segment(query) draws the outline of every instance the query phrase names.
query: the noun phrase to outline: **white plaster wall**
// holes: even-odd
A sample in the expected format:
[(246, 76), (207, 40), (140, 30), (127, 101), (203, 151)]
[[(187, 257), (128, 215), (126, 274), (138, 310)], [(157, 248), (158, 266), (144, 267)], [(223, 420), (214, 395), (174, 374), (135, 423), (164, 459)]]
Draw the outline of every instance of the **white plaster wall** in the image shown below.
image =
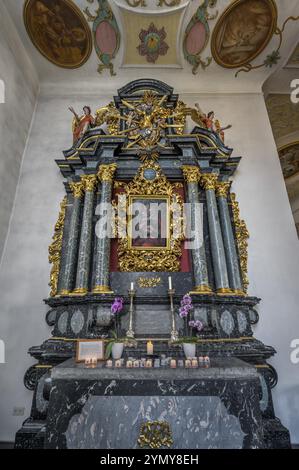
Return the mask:
[(4, 81), (5, 93), (5, 103), (1, 103), (0, 97), (0, 183), (1, 192), (0, 205), (0, 260), (6, 237), (18, 179), (22, 156), (33, 113), (39, 85), (37, 75), (19, 37), (14, 25), (9, 17), (3, 2), (0, 2), (0, 80)]
[[(290, 343), (293, 338), (299, 337), (298, 295), (299, 261), (298, 240), (274, 142), (262, 94), (224, 95), (181, 95), (188, 104), (198, 102), (205, 111), (213, 109), (224, 124), (230, 123), (234, 126), (227, 134), (227, 144), (235, 148), (235, 154), (244, 156), (235, 179), (234, 187), (240, 202), (242, 216), (246, 219), (251, 235), (249, 246), (249, 275), (251, 280), (250, 293), (263, 299), (259, 309), (260, 321), (255, 331), (256, 337), (277, 348), (278, 354), (271, 362), (277, 369), (280, 379), (274, 395), (277, 414), (291, 431), (293, 442), (299, 442), (299, 385), (298, 381), (299, 365), (292, 365), (290, 361)], [(53, 159), (60, 157), (62, 149), (68, 148), (72, 138), (70, 128), (71, 117), (66, 108), (71, 104), (78, 110), (86, 104), (91, 104), (93, 109), (108, 102), (112, 96), (103, 97), (96, 93), (88, 94), (88, 86), (83, 86), (80, 94), (72, 94), (71, 85), (58, 88), (54, 86), (42, 90), (24, 160), (16, 204), (0, 276), (1, 301), (0, 332), (6, 343), (7, 365), (0, 365), (0, 440), (12, 440), (23, 419), (12, 417), (13, 406), (26, 406), (26, 417), (29, 413), (32, 395), (23, 388), (23, 376), (27, 368), (35, 362), (25, 353), (30, 346), (39, 344), (51, 334), (43, 319), (47, 310), (42, 301), (49, 293), (48, 283), (50, 267), (47, 262), (47, 250), (58, 214), (59, 203), (63, 196), (62, 179)]]

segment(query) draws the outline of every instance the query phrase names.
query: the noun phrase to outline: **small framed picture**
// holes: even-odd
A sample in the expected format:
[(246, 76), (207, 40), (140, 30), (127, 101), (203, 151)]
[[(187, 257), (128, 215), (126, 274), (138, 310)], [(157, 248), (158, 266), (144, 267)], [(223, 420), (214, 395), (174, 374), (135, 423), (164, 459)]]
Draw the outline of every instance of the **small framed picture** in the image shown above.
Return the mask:
[(84, 362), (88, 359), (96, 358), (98, 362), (105, 359), (105, 350), (104, 341), (100, 340), (81, 340), (77, 342), (76, 362)]

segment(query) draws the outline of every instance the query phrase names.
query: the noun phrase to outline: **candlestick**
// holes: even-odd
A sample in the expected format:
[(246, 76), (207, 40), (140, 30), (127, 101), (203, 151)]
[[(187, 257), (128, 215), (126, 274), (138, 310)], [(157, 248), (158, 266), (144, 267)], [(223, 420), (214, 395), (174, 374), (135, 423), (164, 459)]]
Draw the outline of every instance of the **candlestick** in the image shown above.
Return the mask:
[(147, 344), (147, 355), (153, 355), (153, 344), (150, 340)]
[(134, 298), (135, 294), (134, 287), (134, 283), (131, 283), (131, 288), (129, 292), (130, 301), (129, 324), (129, 328), (127, 332), (126, 331), (126, 336), (129, 338), (134, 338), (135, 336), (135, 334), (133, 328), (133, 324), (134, 306)]
[[(170, 301), (171, 319), (172, 324), (171, 335), (171, 341), (177, 341), (178, 339), (178, 332), (176, 326), (175, 314), (174, 307), (173, 296), (174, 298), (175, 290), (171, 288), (170, 288), (168, 292), (170, 297)], [(171, 277), (169, 277), (169, 285), (172, 286)]]

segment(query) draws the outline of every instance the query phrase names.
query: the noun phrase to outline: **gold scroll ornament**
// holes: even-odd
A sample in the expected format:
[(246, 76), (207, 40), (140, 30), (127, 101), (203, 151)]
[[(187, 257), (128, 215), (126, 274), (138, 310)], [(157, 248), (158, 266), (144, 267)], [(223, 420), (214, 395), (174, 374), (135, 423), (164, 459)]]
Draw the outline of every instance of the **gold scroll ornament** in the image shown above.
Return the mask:
[(61, 208), (58, 219), (57, 223), (55, 225), (55, 229), (53, 237), (53, 241), (49, 248), (49, 262), (53, 265), (52, 267), (49, 286), (51, 287), (51, 291), (50, 296), (53, 297), (57, 294), (58, 280), (60, 267), (62, 243), (65, 218), (67, 201), (67, 197), (64, 198), (61, 204)]
[(236, 238), (238, 247), (242, 277), (244, 293), (247, 293), (249, 283), (248, 276), (248, 239), (250, 235), (246, 225), (245, 221), (241, 219), (240, 214), (239, 204), (236, 200), (236, 195), (233, 193), (231, 193), (231, 202), (233, 215), (235, 226)]
[(158, 449), (164, 447), (170, 448), (173, 444), (173, 439), (171, 429), (169, 423), (160, 421), (149, 421), (141, 425), (140, 435), (138, 441), (139, 447), (148, 447), (152, 449)]
[(144, 277), (140, 277), (137, 281), (139, 287), (142, 288), (154, 288), (160, 285), (161, 285), (161, 281), (162, 281), (160, 277), (148, 278)]

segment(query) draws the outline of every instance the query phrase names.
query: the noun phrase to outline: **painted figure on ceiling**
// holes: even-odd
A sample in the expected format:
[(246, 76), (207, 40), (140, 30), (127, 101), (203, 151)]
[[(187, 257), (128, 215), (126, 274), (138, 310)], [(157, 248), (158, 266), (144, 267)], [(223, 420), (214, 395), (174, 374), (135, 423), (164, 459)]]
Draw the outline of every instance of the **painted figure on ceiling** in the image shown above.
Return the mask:
[(84, 136), (84, 135), (89, 129), (95, 125), (95, 120), (91, 113), (91, 108), (88, 106), (84, 106), (83, 111), (84, 114), (80, 117), (78, 115), (75, 111), (73, 107), (68, 108), (73, 114), (74, 115), (72, 131), (73, 131), (73, 139), (74, 143)]

